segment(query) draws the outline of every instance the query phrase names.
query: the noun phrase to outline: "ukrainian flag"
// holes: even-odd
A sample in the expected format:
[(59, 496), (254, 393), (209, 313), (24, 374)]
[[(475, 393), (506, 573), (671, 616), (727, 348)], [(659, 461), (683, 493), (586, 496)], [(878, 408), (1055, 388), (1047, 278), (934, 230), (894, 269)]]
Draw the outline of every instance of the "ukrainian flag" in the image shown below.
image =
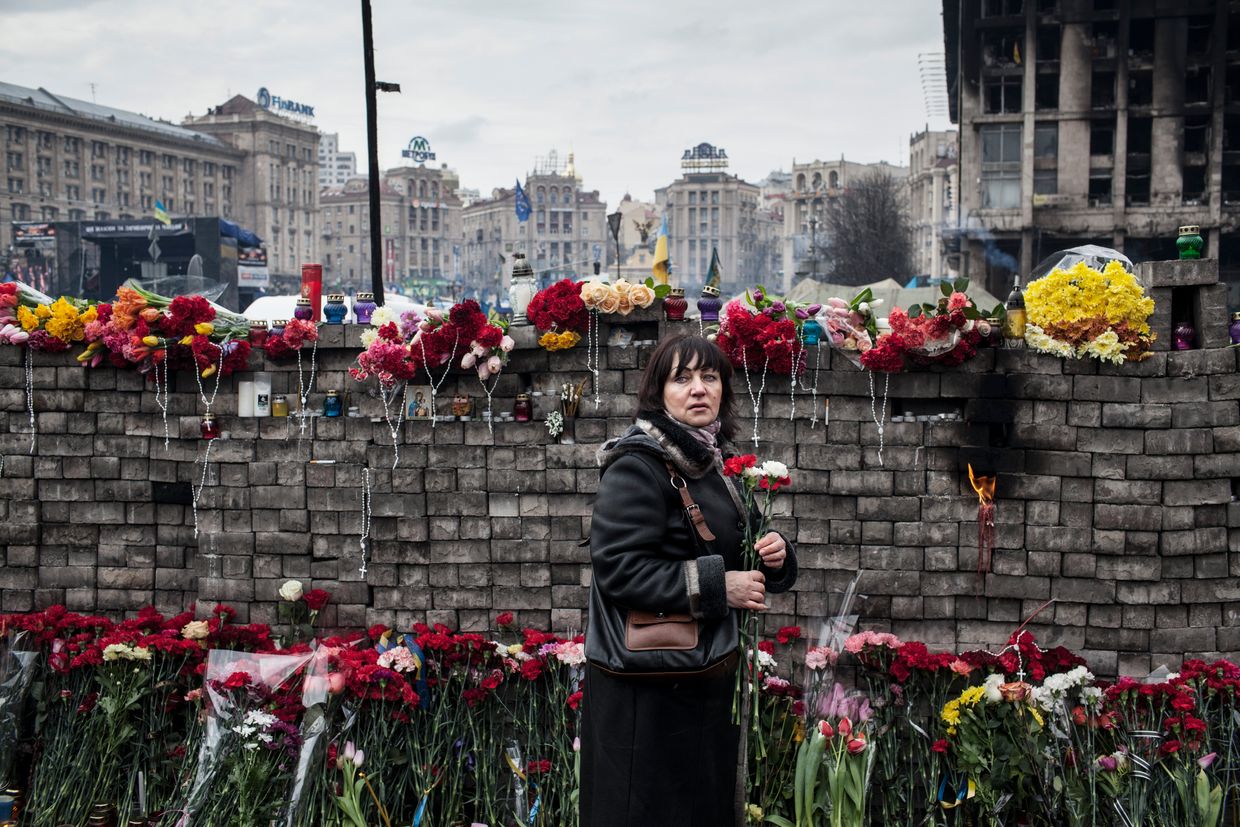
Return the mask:
[(654, 281), (658, 284), (669, 284), (670, 260), (668, 244), (668, 228), (666, 216), (664, 214), (656, 243), (652, 268)]
[(162, 201), (155, 201), (154, 216), (155, 220), (165, 225), (170, 225), (171, 221), (170, 217), (163, 204)]

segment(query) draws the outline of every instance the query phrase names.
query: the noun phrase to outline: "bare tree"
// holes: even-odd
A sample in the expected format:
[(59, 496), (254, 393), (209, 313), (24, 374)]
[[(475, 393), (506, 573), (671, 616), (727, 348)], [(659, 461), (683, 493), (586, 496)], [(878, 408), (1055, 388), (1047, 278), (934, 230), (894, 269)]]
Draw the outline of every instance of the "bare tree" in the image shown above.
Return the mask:
[(826, 262), (830, 280), (834, 283), (860, 285), (890, 277), (902, 282), (914, 274), (913, 257), (913, 237), (908, 215), (908, 192), (905, 182), (896, 178), (886, 171), (876, 170), (846, 188), (840, 196), (832, 200), (825, 211), (822, 240), (818, 243), (818, 252)]

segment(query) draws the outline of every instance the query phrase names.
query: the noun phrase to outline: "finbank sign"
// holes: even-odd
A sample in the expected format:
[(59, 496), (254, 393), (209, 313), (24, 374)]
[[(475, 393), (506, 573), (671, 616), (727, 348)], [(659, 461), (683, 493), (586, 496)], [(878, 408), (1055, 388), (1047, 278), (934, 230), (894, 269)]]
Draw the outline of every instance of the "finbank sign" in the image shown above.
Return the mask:
[(310, 118), (314, 118), (314, 107), (309, 105), (282, 98), (274, 95), (265, 87), (261, 87), (257, 94), (257, 104), (264, 109), (283, 114), (297, 115)]

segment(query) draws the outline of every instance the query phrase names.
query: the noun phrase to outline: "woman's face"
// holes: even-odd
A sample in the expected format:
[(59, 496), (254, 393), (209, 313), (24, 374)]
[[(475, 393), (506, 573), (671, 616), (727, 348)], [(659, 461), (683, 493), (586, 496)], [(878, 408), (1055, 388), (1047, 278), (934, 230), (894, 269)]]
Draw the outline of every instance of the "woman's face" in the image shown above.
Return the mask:
[(709, 368), (698, 368), (693, 365), (681, 366), (678, 359), (664, 384), (663, 391), (664, 408), (673, 419), (694, 427), (705, 427), (714, 422), (718, 417), (722, 394), (722, 382), (718, 372)]

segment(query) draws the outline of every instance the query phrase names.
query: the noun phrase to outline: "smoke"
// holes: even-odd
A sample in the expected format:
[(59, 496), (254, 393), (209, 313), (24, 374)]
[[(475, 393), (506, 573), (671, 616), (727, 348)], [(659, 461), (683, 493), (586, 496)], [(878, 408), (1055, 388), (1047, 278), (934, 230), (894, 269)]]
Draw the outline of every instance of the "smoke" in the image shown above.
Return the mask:
[(990, 231), (975, 214), (969, 213), (962, 217), (960, 224), (963, 230), (967, 230), (969, 236), (983, 245), (983, 254), (987, 263), (994, 267), (1007, 269), (1012, 272), (1017, 272), (1019, 268), (1019, 262), (1015, 257), (999, 248), (997, 243)]

